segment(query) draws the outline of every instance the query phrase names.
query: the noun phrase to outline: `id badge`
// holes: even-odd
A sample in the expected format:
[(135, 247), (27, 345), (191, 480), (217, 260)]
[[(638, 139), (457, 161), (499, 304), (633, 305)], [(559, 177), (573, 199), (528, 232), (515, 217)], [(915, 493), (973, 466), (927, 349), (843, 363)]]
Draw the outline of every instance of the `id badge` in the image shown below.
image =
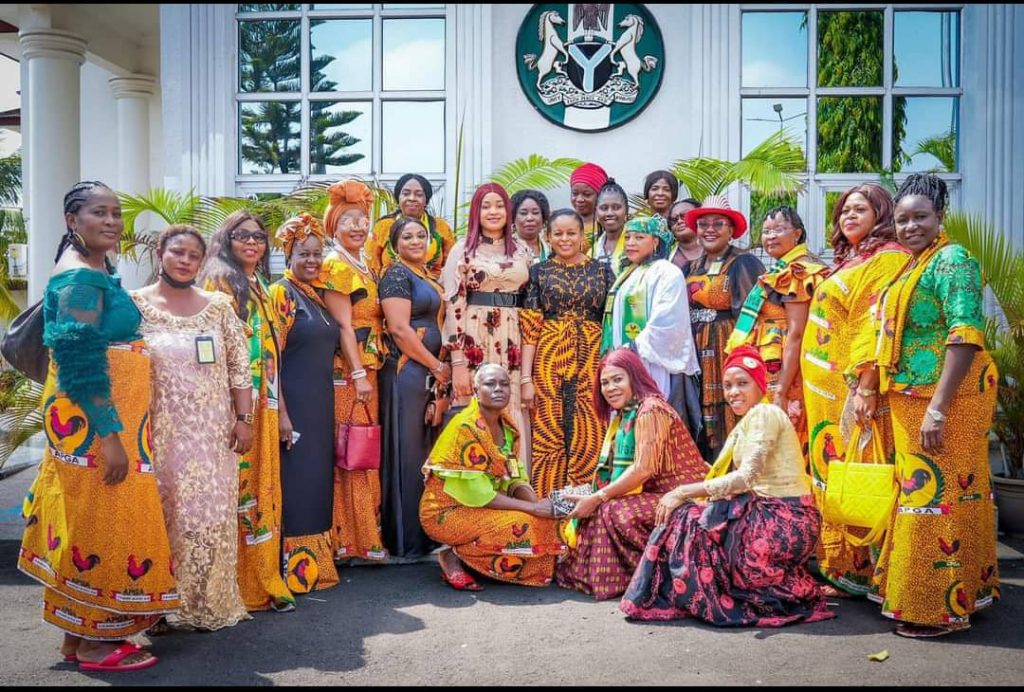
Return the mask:
[(509, 457), (507, 463), (511, 479), (518, 479), (520, 476), (520, 469), (518, 460), (514, 457)]
[(197, 360), (198, 364), (212, 364), (216, 362), (214, 340), (212, 336), (199, 336), (195, 338), (195, 344)]
[(716, 276), (720, 274), (722, 269), (723, 263), (721, 260), (714, 260), (708, 268), (707, 273), (708, 276)]

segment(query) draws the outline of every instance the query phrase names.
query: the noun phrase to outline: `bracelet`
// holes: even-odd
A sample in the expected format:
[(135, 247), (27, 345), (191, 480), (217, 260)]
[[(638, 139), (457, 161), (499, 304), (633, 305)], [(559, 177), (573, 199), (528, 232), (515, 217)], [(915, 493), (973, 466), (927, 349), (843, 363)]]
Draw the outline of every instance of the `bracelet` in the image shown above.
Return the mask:
[(857, 394), (863, 397), (867, 397), (874, 396), (878, 394), (878, 390), (863, 388), (858, 386), (856, 389)]
[(452, 359), (451, 361), (451, 365), (454, 366), (463, 365), (467, 364), (465, 359)]
[(603, 488), (598, 490), (596, 494), (602, 500), (602, 504), (603, 503), (611, 500)]
[(440, 374), (439, 373), (443, 372), (444, 366), (444, 362), (439, 360), (439, 363), (437, 367), (431, 369), (431, 372)]
[(532, 384), (533, 380), (532, 376), (522, 376), (520, 379), (520, 384)]
[(938, 422), (945, 422), (947, 419), (947, 415), (935, 409), (928, 407), (925, 412), (933, 419)]
[(350, 373), (350, 379), (355, 380), (362, 379), (367, 377), (367, 373), (365, 369), (358, 369), (360, 370), (355, 370)]

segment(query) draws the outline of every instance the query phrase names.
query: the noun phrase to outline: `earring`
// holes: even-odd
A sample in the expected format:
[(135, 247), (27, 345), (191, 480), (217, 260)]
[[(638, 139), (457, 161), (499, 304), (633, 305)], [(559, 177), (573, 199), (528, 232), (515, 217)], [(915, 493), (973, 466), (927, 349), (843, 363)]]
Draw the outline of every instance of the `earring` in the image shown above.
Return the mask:
[(83, 248), (88, 249), (86, 244), (82, 235), (76, 231), (72, 231), (71, 235), (72, 235), (75, 244)]

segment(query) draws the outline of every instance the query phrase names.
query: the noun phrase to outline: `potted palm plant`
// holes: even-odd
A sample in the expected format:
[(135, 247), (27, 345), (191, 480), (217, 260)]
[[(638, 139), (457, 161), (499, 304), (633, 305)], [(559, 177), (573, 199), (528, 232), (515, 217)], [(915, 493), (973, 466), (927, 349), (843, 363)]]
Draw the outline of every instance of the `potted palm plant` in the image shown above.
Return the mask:
[(978, 259), (984, 281), (998, 302), (1002, 315), (989, 318), (986, 327), (987, 346), (999, 371), (997, 407), (992, 430), (999, 442), (1002, 469), (993, 476), (1001, 527), (1009, 533), (1024, 533), (1024, 284), (1019, 280), (1024, 274), (1024, 254), (1014, 248), (1008, 240), (979, 217), (950, 212), (943, 223), (947, 232), (956, 242), (961, 243)]

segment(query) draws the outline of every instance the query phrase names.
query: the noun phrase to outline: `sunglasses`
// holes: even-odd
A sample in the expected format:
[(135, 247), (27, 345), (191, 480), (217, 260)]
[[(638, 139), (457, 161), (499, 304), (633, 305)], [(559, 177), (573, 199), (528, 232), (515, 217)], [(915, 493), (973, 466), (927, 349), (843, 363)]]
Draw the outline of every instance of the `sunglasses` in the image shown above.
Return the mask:
[(720, 219), (713, 222), (705, 220), (701, 220), (697, 221), (697, 228), (704, 230), (710, 229), (712, 228), (717, 231), (720, 231), (727, 227), (732, 227), (732, 222)]
[(268, 234), (261, 231), (232, 231), (230, 235), (232, 240), (244, 243), (252, 240), (259, 244), (266, 244), (268, 241)]

